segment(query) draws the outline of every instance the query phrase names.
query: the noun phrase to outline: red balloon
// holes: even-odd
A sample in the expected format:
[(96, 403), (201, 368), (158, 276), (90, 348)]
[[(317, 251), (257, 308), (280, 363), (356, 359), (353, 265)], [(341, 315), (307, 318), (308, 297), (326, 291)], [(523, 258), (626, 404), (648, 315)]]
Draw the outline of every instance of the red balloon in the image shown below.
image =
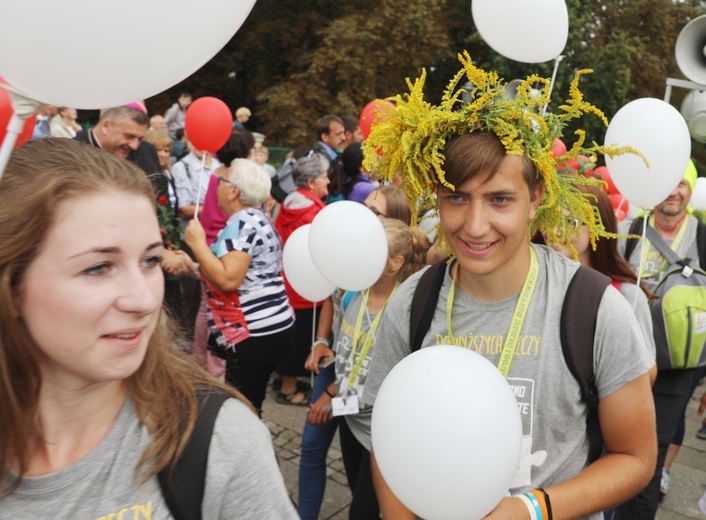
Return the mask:
[(552, 149), (553, 157), (556, 158), (566, 154), (567, 150), (566, 146), (562, 140), (558, 138), (554, 140)]
[(613, 209), (618, 210), (621, 206), (622, 205), (623, 207), (627, 206), (627, 203), (621, 193), (614, 193), (608, 195), (611, 202)]
[(184, 124), (185, 132), (189, 140), (196, 149), (212, 153), (216, 152), (226, 144), (232, 133), (233, 119), (229, 107), (222, 101), (214, 97), (203, 97), (194, 101), (186, 110)]
[(380, 117), (396, 109), (396, 106), (392, 103), (386, 100), (381, 100), (377, 99), (370, 102), (363, 108), (359, 119), (360, 129), (364, 139), (367, 139), (371, 131), (372, 126), (378, 121)]
[[(0, 86), (0, 144), (2, 143), (7, 132), (7, 127), (14, 112), (11, 96), (5, 89)], [(26, 142), (31, 138), (34, 129), (36, 116), (32, 116), (25, 121), (25, 122), (21, 132), (17, 136), (14, 146), (15, 148), (20, 146)], [(3, 78), (0, 76), (0, 84), (4, 82)]]
[(603, 180), (607, 183), (607, 193), (611, 194), (615, 194), (619, 193), (612, 180), (608, 170), (606, 166), (601, 166), (594, 169), (593, 176), (599, 178)]

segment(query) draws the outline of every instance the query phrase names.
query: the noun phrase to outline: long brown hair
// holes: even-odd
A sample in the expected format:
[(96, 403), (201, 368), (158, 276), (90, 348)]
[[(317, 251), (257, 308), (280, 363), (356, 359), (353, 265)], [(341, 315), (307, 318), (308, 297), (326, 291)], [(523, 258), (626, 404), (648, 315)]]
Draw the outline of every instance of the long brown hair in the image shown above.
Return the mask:
[[(146, 197), (154, 205), (154, 194), (149, 180), (139, 168), (112, 154), (69, 139), (46, 138), (29, 142), (13, 152), (0, 183), (0, 321), (0, 482), (5, 482), (10, 467), (14, 466), (19, 476), (10, 486), (0, 489), (0, 497), (10, 494), (19, 484), (29, 465), (32, 443), (43, 439), (43, 428), (38, 412), (41, 378), (36, 345), (22, 318), (18, 301), (25, 274), (54, 223), (58, 207), (76, 198), (113, 191)], [(238, 393), (213, 379), (174, 347), (167, 317), (163, 316), (149, 343), (142, 366), (127, 381), (138, 416), (152, 434), (153, 440), (143, 454), (138, 467), (146, 480), (176, 462), (192, 432), (197, 412), (196, 389), (222, 388), (238, 398)]]
[[(631, 265), (618, 252), (616, 239), (601, 238), (596, 249), (589, 247), (588, 253), (591, 267), (615, 280), (626, 283), (637, 284), (637, 277)], [(608, 196), (600, 187), (583, 185), (576, 186), (591, 204), (598, 209), (601, 219), (606, 231), (613, 234), (618, 234), (617, 220), (612, 205)], [(654, 296), (642, 286), (642, 289), (649, 298)]]

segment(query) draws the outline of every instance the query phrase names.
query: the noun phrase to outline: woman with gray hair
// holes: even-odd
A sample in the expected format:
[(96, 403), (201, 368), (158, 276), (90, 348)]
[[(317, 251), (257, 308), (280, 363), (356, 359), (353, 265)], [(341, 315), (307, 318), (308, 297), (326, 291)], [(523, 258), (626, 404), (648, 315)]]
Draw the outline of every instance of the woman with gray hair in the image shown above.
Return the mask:
[(270, 192), (271, 182), (268, 174), (259, 165), (247, 159), (234, 159), (228, 174), (218, 178), (218, 205), (229, 218), (226, 224), (209, 248), (207, 244), (205, 231), (197, 219), (190, 220), (184, 237), (197, 259), (208, 299), (208, 322), (215, 345), (210, 345), (226, 359), (226, 382), (239, 389), (260, 413), (270, 375), (289, 348), (291, 329), (294, 323), (294, 313), (287, 296), (282, 277), (282, 242), (261, 207)]
[[(319, 153), (312, 153), (298, 159), (293, 165), (292, 176), (297, 189), (285, 198), (277, 215), (276, 228), (284, 245), (292, 233), (301, 226), (311, 223), (316, 215), (325, 205), (322, 199), (328, 194), (328, 174), (329, 160)], [(298, 295), (285, 278), (286, 291), (296, 315), (296, 320), (293, 339), (289, 350), (276, 369), (276, 373), (281, 375), (281, 385), (276, 399), (278, 403), (305, 406), (309, 405), (309, 397), (297, 383), (297, 377), (309, 375), (304, 366), (312, 344), (311, 333), (315, 314), (318, 322), (321, 313), (315, 311), (315, 307), (321, 307), (324, 302), (313, 303)], [(325, 327), (325, 323), (331, 320), (323, 319), (322, 328), (316, 336), (327, 342), (331, 326)], [(332, 316), (332, 305), (330, 315)]]

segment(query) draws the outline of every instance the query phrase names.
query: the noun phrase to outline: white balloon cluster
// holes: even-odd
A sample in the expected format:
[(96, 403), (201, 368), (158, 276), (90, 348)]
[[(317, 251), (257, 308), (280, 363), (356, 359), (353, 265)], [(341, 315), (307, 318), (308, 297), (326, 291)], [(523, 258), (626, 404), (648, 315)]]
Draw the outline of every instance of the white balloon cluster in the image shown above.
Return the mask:
[(336, 287), (353, 291), (365, 290), (376, 282), (384, 270), (388, 255), (387, 237), (379, 218), (363, 204), (350, 201), (340, 201), (328, 205), (318, 213), (311, 224), (297, 229), (288, 239), (283, 250), (283, 269), (287, 279), (297, 293), (306, 299), (315, 302), (321, 301), (332, 294)]

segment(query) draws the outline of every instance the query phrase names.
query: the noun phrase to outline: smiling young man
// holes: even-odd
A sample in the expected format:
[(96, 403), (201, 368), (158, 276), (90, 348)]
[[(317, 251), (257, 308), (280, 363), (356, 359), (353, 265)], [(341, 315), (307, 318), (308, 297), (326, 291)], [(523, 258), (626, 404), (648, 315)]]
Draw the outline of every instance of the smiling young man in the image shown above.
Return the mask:
[[(589, 460), (589, 443), (586, 422), (587, 404), (581, 400), (579, 386), (567, 366), (560, 337), (562, 308), (566, 291), (579, 265), (545, 246), (530, 244), (529, 235), (540, 227), (559, 230), (558, 239), (570, 235), (563, 209), (568, 209), (597, 237), (604, 232), (573, 185), (574, 179), (558, 177), (551, 147), (558, 123), (551, 114), (541, 124), (529, 117), (516, 117), (548, 101), (548, 96), (538, 101), (523, 93), (515, 102), (502, 98), (504, 87), (493, 77), (474, 67), (468, 55), (460, 57), (470, 81), (485, 88), (478, 90), (479, 99), (457, 110), (450, 101), (434, 108), (423, 102), (423, 78), (414, 83), (407, 99), (397, 96), (397, 112), (372, 130), (365, 150), (383, 152), (366, 154), (367, 163), (383, 171), (402, 172), (408, 200), (424, 201), (424, 195), (437, 187), (440, 229), (453, 257), (447, 266), (429, 329), (421, 342), (421, 348), (446, 344), (472, 349), (496, 365), (516, 391), (523, 430), (520, 463), (507, 495), (487, 517), (493, 519), (602, 518), (601, 512), (633, 496), (650, 480), (656, 454), (654, 414), (647, 371), (654, 364), (628, 302), (609, 284), (598, 307), (593, 345), (595, 382), (598, 396), (598, 413), (606, 454), (594, 461)], [(418, 272), (399, 287), (381, 320), (362, 402), (374, 406), (376, 396), (389, 370), (410, 353), (410, 306), (422, 273)], [(373, 443), (372, 464), (377, 495), (384, 519), (414, 519), (414, 514), (394, 496), (376, 465)], [(530, 493), (544, 512), (536, 513), (526, 493)], [(595, 149), (591, 152), (621, 153), (625, 150)], [(578, 109), (566, 118), (580, 117)], [(574, 83), (572, 96), (579, 96)], [(454, 99), (449, 91), (443, 99)]]

